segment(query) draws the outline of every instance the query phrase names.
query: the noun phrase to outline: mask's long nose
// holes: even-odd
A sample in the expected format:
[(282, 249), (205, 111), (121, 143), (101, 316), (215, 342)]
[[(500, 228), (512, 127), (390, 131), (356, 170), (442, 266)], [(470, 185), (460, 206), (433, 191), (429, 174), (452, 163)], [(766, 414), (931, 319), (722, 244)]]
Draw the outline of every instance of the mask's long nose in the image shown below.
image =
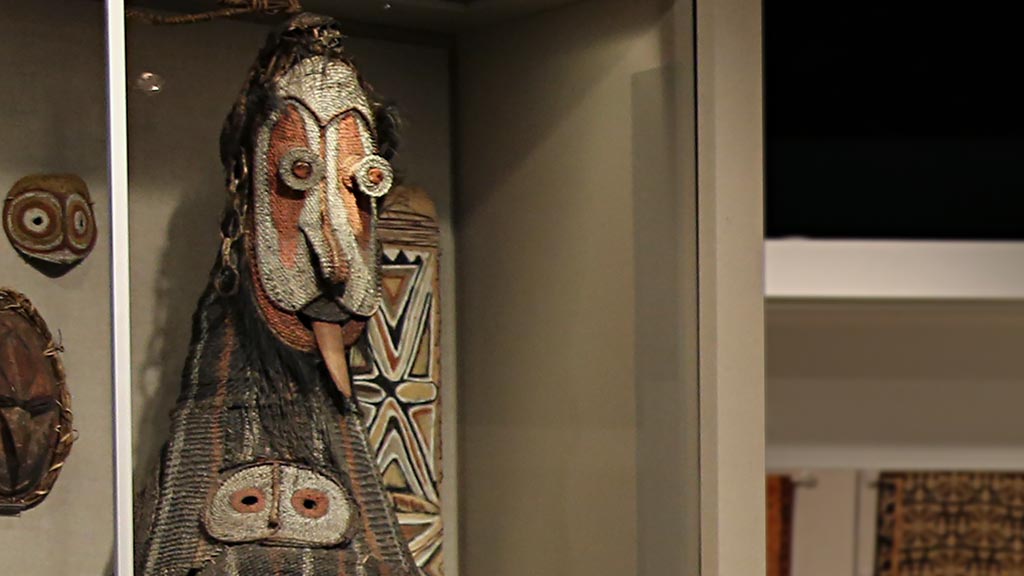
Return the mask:
[(336, 298), (345, 310), (355, 315), (368, 316), (376, 310), (377, 299), (376, 240), (374, 226), (376, 206), (371, 202), (360, 202), (358, 186), (346, 186), (345, 182), (353, 182), (357, 176), (351, 171), (360, 161), (347, 160), (333, 163), (335, 168), (328, 168), (327, 179), (312, 194), (307, 196), (299, 224), (312, 250), (320, 281), (338, 291), (326, 288), (324, 296)]
[[(386, 159), (374, 154), (350, 154), (339, 161), (328, 158), (327, 176), (318, 188), (316, 199), (307, 197), (300, 223), (318, 262), (323, 281), (340, 289), (336, 297), (338, 303), (349, 313), (360, 316), (368, 316), (374, 313), (379, 303), (376, 236), (376, 199), (389, 191), (393, 182), (393, 171)], [(341, 136), (335, 132), (343, 133), (340, 126), (331, 126), (326, 139), (329, 144)]]

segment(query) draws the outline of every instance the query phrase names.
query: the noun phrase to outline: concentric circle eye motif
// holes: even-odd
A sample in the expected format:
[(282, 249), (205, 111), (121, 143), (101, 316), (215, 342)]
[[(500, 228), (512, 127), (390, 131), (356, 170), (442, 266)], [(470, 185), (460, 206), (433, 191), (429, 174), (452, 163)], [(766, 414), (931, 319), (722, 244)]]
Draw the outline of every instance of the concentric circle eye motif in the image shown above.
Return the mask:
[(263, 491), (256, 487), (247, 487), (238, 490), (231, 494), (230, 499), (231, 505), (234, 510), (240, 513), (247, 514), (258, 513), (264, 510), (266, 506), (266, 497)]
[(393, 185), (394, 175), (392, 167), (383, 157), (376, 155), (371, 155), (363, 158), (354, 166), (353, 175), (358, 187), (363, 193), (373, 197), (380, 197), (388, 193)]
[(49, 214), (43, 209), (36, 207), (30, 207), (23, 212), (22, 217), (22, 224), (25, 230), (32, 234), (45, 234), (52, 224)]
[(325, 172), (324, 162), (319, 155), (306, 148), (294, 148), (283, 155), (279, 162), (278, 172), (282, 180), (291, 188), (298, 191), (306, 191), (316, 185), (324, 178)]
[(5, 211), (4, 225), (16, 248), (31, 256), (39, 256), (60, 246), (64, 236), (62, 224), (62, 210), (57, 198), (50, 192), (39, 190), (28, 191), (9, 199)]
[(94, 216), (91, 206), (83, 197), (77, 194), (73, 194), (68, 197), (65, 206), (65, 211), (67, 222), (66, 238), (70, 249), (79, 253), (88, 252), (92, 247), (96, 238)]
[(275, 484), (277, 463), (268, 462), (241, 467), (227, 472), (221, 477), (218, 487), (209, 498), (203, 518), (203, 523), (208, 534), (214, 539), (231, 543), (251, 542), (271, 537), (277, 530), (277, 490)]
[(305, 160), (295, 160), (291, 166), (291, 172), (294, 177), (304, 181), (311, 177), (313, 173), (313, 165), (309, 162)]
[(305, 488), (296, 491), (291, 498), (291, 503), (294, 509), (302, 516), (313, 519), (319, 518), (324, 516), (328, 513), (330, 502), (329, 497), (324, 491), (310, 488)]

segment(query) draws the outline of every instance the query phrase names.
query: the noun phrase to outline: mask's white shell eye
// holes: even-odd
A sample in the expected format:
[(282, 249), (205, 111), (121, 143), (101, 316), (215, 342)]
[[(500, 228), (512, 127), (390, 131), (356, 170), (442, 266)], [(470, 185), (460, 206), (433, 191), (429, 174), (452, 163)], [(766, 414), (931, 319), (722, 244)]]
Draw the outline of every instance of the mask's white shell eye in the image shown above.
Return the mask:
[(23, 214), (22, 219), (22, 226), (30, 232), (37, 234), (44, 234), (51, 225), (51, 221), (50, 217), (45, 210), (35, 207), (27, 209)]
[(325, 166), (321, 156), (306, 148), (294, 148), (286, 153), (279, 162), (278, 171), (281, 178), (290, 188), (299, 191), (305, 191), (316, 185), (325, 177)]
[(394, 175), (392, 167), (383, 157), (376, 155), (371, 155), (363, 158), (354, 166), (353, 173), (354, 179), (360, 191), (372, 197), (380, 197), (388, 193), (393, 185)]

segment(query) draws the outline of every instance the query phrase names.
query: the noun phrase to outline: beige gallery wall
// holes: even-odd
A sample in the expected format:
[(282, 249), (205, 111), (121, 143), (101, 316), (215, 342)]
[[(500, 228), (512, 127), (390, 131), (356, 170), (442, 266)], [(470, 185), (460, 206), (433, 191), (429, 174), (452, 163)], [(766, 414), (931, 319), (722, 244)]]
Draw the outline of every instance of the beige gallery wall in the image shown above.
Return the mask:
[(692, 20), (689, 3), (592, 0), (468, 32), (459, 43), (459, 182), (456, 211), (459, 240), (459, 301), (463, 567), (468, 575), (689, 574), (697, 570), (696, 360), (694, 355), (695, 290)]
[[(819, 458), (804, 465), (870, 467), (901, 466), (901, 453), (915, 459), (902, 465), (922, 466), (921, 458), (932, 458), (936, 466), (985, 465), (976, 458), (985, 452), (999, 458), (1022, 453), (1024, 430), (1019, 424), (1018, 408), (1024, 401), (1024, 356), (1019, 351), (1024, 332), (1024, 305), (1012, 302), (926, 301), (879, 301), (845, 302), (781, 301), (769, 303), (767, 318), (767, 434), (770, 453), (789, 458)], [(814, 455), (832, 451), (827, 462)]]
[(0, 518), (0, 573), (14, 575), (105, 574), (111, 560), (114, 527), (111, 360), (109, 194), (107, 180), (106, 92), (104, 16), (100, 2), (43, 0), (32, 2), (0, 0), (0, 173), (0, 193), (5, 195), (12, 184), (23, 175), (42, 172), (72, 172), (84, 178), (91, 192), (98, 224), (98, 239), (92, 254), (80, 265), (59, 278), (48, 278), (21, 260), (5, 238), (0, 239), (0, 284), (27, 294), (64, 345), (64, 359), (78, 439), (51, 494), (41, 505), (17, 518)]

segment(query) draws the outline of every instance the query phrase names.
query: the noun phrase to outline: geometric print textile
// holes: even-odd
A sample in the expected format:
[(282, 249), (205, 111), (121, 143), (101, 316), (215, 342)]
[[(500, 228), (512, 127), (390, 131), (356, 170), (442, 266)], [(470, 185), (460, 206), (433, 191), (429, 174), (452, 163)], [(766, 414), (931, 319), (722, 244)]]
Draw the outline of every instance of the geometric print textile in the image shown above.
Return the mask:
[(903, 472), (882, 474), (879, 482), (878, 533), (875, 564), (877, 576), (1024, 576), (1024, 473), (956, 472)]

